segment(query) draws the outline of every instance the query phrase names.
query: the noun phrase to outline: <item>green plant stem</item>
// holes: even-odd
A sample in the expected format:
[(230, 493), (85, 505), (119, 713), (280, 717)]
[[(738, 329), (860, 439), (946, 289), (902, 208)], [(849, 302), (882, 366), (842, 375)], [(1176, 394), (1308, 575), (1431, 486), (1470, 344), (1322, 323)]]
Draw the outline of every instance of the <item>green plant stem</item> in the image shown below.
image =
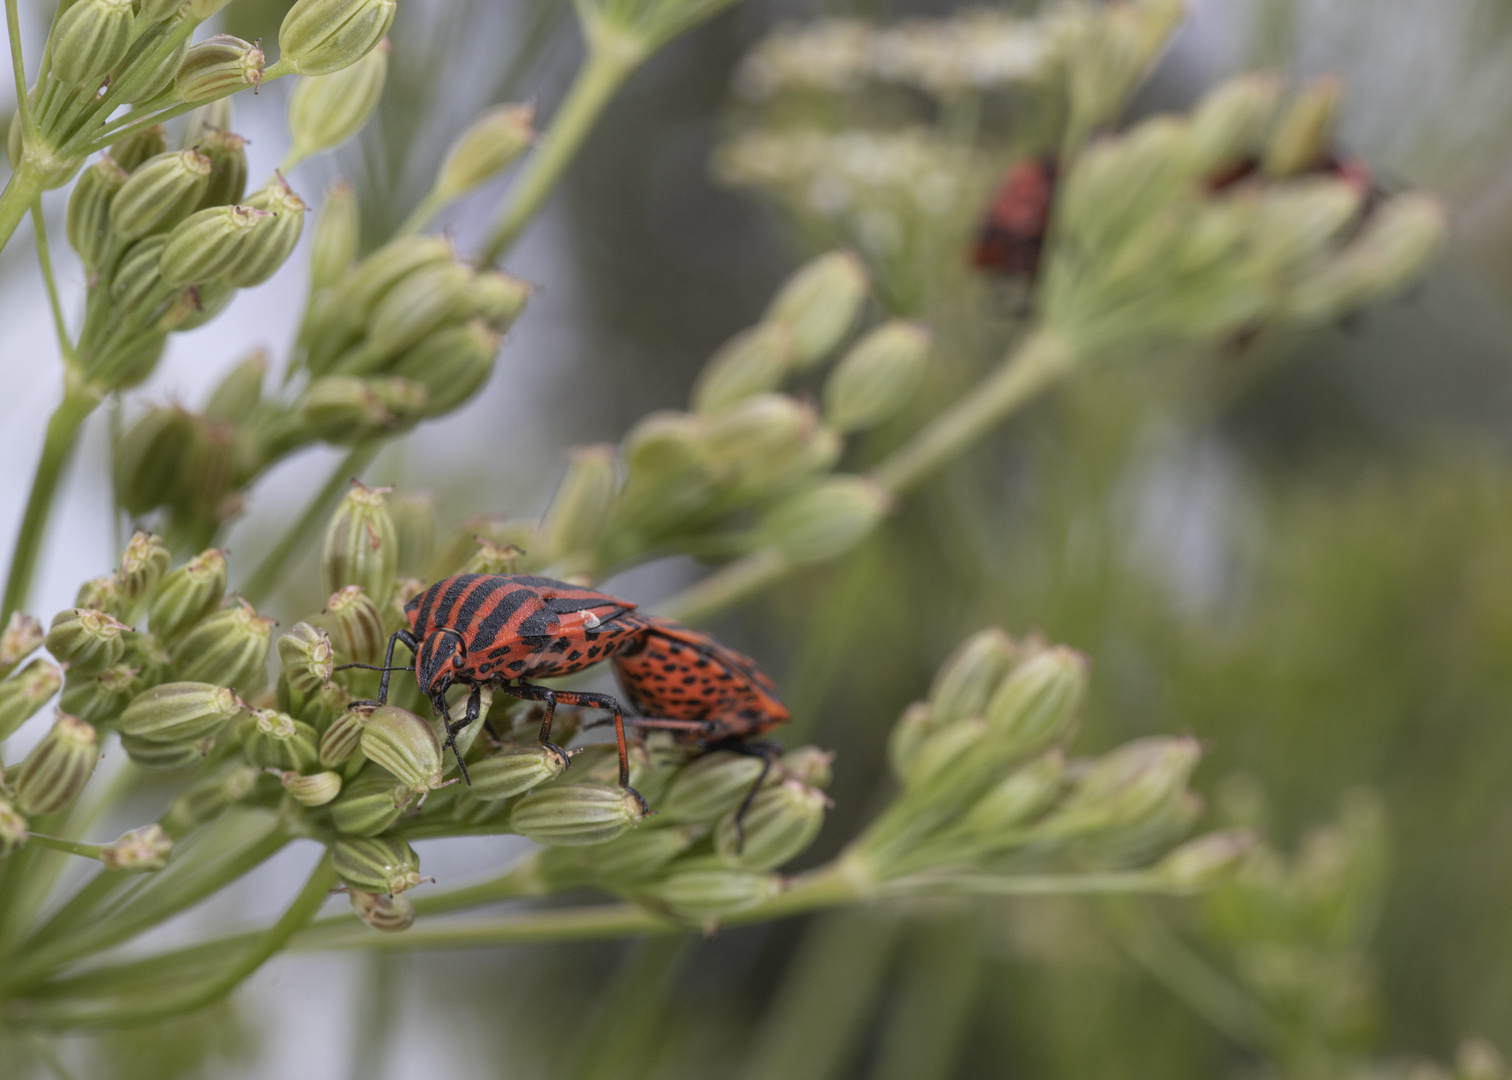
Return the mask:
[(54, 851), (75, 855), (95, 860), (99, 858), (104, 845), (90, 844), (33, 833), (29, 833), (29, 842)]
[(27, 602), (44, 533), (61, 474), (74, 447), (82, 423), (99, 403), (103, 395), (98, 389), (87, 383), (70, 368), (65, 368), (65, 389), (63, 399), (52, 414), (47, 427), (41, 456), (34, 475), (30, 493), (13, 551), (3, 604), (0, 608), (0, 625)]
[(433, 188), (425, 196), (409, 215), (394, 234), (395, 238), (412, 235), (421, 231), (441, 209), (450, 201)]
[(375, 458), (382, 445), (378, 440), (367, 440), (356, 444), (334, 470), (322, 488), (308, 504), (302, 514), (268, 553), (240, 591), (254, 605), (260, 603), (280, 581), (288, 563), (310, 539), (329, 515), (333, 506), (352, 479), (358, 477)]
[(21, 39), (19, 25), (18, 0), (6, 0), (6, 16), (8, 37), (14, 77), (18, 111), (21, 117), (24, 131), (30, 133), (34, 130), (28, 98)]
[(49, 244), (40, 199), (33, 201), (31, 212), (39, 265), (47, 291), (60, 349), (66, 362), (72, 362), (74, 355), (74, 349), (69, 336), (51, 261)]
[(590, 36), (590, 53), (546, 132), (510, 191), (509, 202), (494, 225), (480, 258), (486, 263), (495, 263), (503, 256), (537, 214), (614, 93), (645, 58), (647, 49), (637, 40), (621, 36)]
[(42, 184), (34, 169), (24, 158), (12, 174), (0, 195), (0, 251), (8, 243), (18, 225), (42, 190)]
[(782, 578), (792, 569), (790, 562), (779, 549), (763, 546), (730, 563), (696, 583), (663, 604), (652, 606), (656, 612), (682, 622), (697, 623), (755, 594), (768, 585)]

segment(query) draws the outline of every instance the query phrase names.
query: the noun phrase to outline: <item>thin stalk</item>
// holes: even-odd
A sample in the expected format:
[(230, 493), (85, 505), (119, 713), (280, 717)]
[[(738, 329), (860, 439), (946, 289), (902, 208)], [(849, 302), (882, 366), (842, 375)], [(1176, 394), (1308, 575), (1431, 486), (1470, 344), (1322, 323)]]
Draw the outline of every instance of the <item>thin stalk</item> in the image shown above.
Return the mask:
[(38, 834), (34, 832), (29, 834), (29, 843), (36, 844), (41, 847), (62, 853), (76, 855), (97, 861), (105, 845), (90, 844)]
[(70, 339), (55, 279), (43, 213), (39, 199), (33, 202), (31, 212), (39, 265), (47, 291), (60, 349), (66, 362), (72, 362), (75, 350)]
[(714, 572), (663, 604), (655, 606), (656, 612), (683, 622), (697, 623), (755, 594), (768, 585), (784, 577), (791, 569), (791, 563), (777, 548), (763, 547), (755, 550)]
[(439, 211), (450, 201), (433, 188), (424, 197), (394, 234), (395, 238), (412, 235), (424, 229)]
[(481, 256), (486, 263), (496, 263), (514, 243), (527, 225), (534, 219), (612, 96), (646, 56), (645, 47), (632, 38), (600, 36), (590, 39), (590, 54), (534, 153), (530, 157), (516, 183), (511, 188), (509, 202), (492, 229)]
[(101, 400), (101, 392), (85, 382), (70, 369), (65, 369), (65, 388), (63, 400), (54, 411), (47, 427), (41, 456), (34, 475), (30, 493), (13, 552), (3, 603), (0, 607), (0, 625), (27, 602), (46, 525), (62, 472), (73, 449), (82, 423)]
[(22, 219), (29, 210), (31, 204), (42, 192), (42, 184), (34, 169), (24, 157), (10, 177), (4, 189), (0, 193), (0, 251), (7, 244)]
[(16, 93), (18, 111), (20, 115), (24, 133), (33, 135), (35, 130), (31, 116), (27, 92), (27, 84), (19, 25), (18, 0), (6, 0), (6, 20)]

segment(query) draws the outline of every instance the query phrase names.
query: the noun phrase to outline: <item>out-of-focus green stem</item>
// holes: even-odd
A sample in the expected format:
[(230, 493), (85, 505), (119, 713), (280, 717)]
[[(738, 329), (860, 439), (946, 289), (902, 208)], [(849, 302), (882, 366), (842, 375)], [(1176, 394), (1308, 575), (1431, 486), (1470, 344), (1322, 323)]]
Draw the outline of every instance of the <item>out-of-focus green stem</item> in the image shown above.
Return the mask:
[(644, 43), (621, 32), (596, 31), (589, 26), (589, 56), (539, 144), (510, 191), (509, 202), (495, 224), (481, 254), (484, 262), (495, 263), (504, 255), (541, 208), (611, 97), (648, 54)]
[(686, 589), (664, 604), (653, 606), (658, 613), (687, 623), (697, 623), (753, 595), (769, 584), (785, 576), (792, 568), (784, 554), (776, 548), (761, 547), (730, 563)]
[(73, 361), (74, 349), (69, 336), (53, 270), (44, 218), (39, 198), (33, 202), (31, 212), (39, 265), (47, 291), (60, 349), (66, 362)]
[(24, 158), (12, 174), (0, 195), (0, 251), (6, 245), (33, 202), (41, 193), (42, 185), (34, 170)]
[(90, 844), (54, 837), (43, 835), (34, 832), (29, 834), (29, 842), (48, 849), (67, 854), (76, 855), (95, 860), (99, 858), (100, 854), (103, 849), (102, 845)]
[(18, 0), (6, 0), (6, 15), (8, 38), (14, 76), (18, 110), (24, 130), (28, 132), (34, 130), (28, 99), (24, 61), (19, 25)]

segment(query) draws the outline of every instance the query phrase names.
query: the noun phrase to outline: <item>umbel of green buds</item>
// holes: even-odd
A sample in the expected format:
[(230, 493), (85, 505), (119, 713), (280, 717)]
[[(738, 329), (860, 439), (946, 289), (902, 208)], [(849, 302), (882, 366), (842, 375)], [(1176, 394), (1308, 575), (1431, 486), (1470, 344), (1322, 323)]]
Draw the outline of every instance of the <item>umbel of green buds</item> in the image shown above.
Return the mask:
[(440, 745), (430, 726), (421, 718), (405, 710), (385, 705), (374, 709), (363, 726), (360, 738), (361, 750), (368, 760), (386, 770), (409, 790), (422, 793), (441, 785), (443, 774)]
[(206, 189), (213, 167), (211, 160), (191, 149), (157, 155), (137, 168), (111, 201), (110, 219), (112, 229), (121, 239), (130, 240), (170, 229), (193, 213)]
[(257, 87), (262, 80), (265, 60), (264, 54), (259, 46), (227, 34), (217, 34), (191, 47), (185, 57), (176, 76), (176, 87), (185, 102), (205, 101), (224, 96), (249, 86)]
[(179, 640), (170, 650), (176, 672), (188, 681), (210, 682), (237, 689), (247, 696), (259, 690), (266, 684), (266, 661), (271, 645), (274, 620), (260, 616), (244, 599), (231, 606), (221, 609), (204, 618)]
[(318, 760), (318, 735), (313, 727), (276, 710), (257, 709), (252, 712), (243, 732), (243, 750), (248, 760), (261, 767), (281, 771), (289, 770), (300, 772), (314, 768)]
[(10, 673), (27, 657), (42, 645), (45, 636), (39, 620), (32, 616), (19, 611), (12, 613), (4, 630), (0, 632), (0, 679)]
[(824, 393), (826, 421), (837, 430), (846, 432), (866, 429), (890, 418), (907, 404), (924, 376), (930, 344), (930, 333), (918, 324), (895, 319), (875, 329), (849, 350), (836, 366), (826, 383)]
[(4, 858), (26, 843), (29, 837), (26, 820), (5, 797), (0, 796), (0, 859)]
[(172, 682), (153, 687), (135, 697), (122, 714), (119, 725), (122, 732), (150, 742), (178, 744), (197, 741), (215, 735), (242, 711), (242, 704), (231, 689), (202, 682)]
[(566, 767), (560, 756), (537, 745), (511, 748), (488, 756), (468, 767), (471, 780), (469, 794), (475, 799), (490, 801), (506, 799), (525, 792), (561, 775)]
[(329, 683), (334, 667), (334, 650), (326, 632), (300, 621), (290, 631), (278, 637), (277, 650), (284, 673), (291, 688), (305, 694), (314, 693)]
[(357, 62), (331, 74), (302, 78), (290, 97), (287, 121), (293, 144), (290, 154), (290, 160), (300, 160), (313, 154), (337, 147), (352, 137), (364, 126), (379, 102), (386, 79), (389, 47), (384, 41)]
[(51, 730), (31, 751), (21, 765), (14, 783), (16, 803), (22, 812), (29, 815), (51, 814), (75, 802), (91, 777), (100, 757), (97, 733), (92, 726), (68, 714), (60, 712)]
[(167, 570), (170, 562), (170, 553), (162, 538), (139, 531), (132, 536), (122, 555), (116, 578), (122, 596), (128, 601), (136, 601), (147, 595)]
[(323, 75), (338, 71), (355, 63), (377, 46), (386, 34), (394, 16), (397, 0), (298, 0), (285, 16), (279, 31), (280, 63), (287, 63), (300, 73), (308, 75)]
[(228, 573), (223, 550), (212, 548), (201, 553), (167, 574), (153, 594), (148, 611), (148, 627), (162, 641), (172, 641), (185, 632), (217, 607), (224, 595)]
[(20, 670), (0, 682), (0, 742), (2, 742), (43, 707), (63, 685), (63, 674), (60, 668), (39, 658), (33, 660)]
[(292, 771), (286, 771), (281, 774), (281, 781), (285, 789), (294, 800), (306, 807), (317, 807), (326, 805), (336, 798), (342, 788), (342, 776), (334, 771), (325, 771), (307, 775)]
[(583, 846), (604, 843), (618, 836), (641, 820), (643, 813), (639, 800), (632, 794), (620, 788), (596, 784), (557, 784), (527, 793), (511, 813), (510, 824), (514, 830), (545, 846)]
[(101, 79), (125, 58), (131, 43), (133, 14), (131, 0), (80, 0), (62, 14), (53, 30), (51, 46), (53, 76), (67, 85), (83, 88)]
[(702, 756), (680, 769), (670, 785), (659, 811), (667, 820), (675, 822), (709, 822), (734, 809), (747, 795), (762, 773), (764, 763), (757, 757), (721, 751)]
[(337, 652), (349, 661), (373, 664), (381, 659), (387, 638), (380, 611), (360, 585), (347, 585), (330, 596), (320, 622), (330, 633)]
[(166, 867), (173, 849), (173, 840), (160, 824), (150, 824), (124, 834), (113, 843), (102, 847), (98, 858), (108, 869), (126, 872), (147, 872), (160, 870)]
[(811, 367), (829, 355), (847, 336), (858, 318), (868, 287), (867, 274), (859, 259), (849, 252), (834, 252), (814, 260), (794, 274), (773, 299), (764, 316), (765, 322), (787, 328), (791, 338), (791, 361), (800, 369)]
[(720, 820), (714, 831), (715, 850), (729, 866), (750, 870), (772, 870), (808, 849), (822, 827), (827, 800), (822, 792), (796, 781), (789, 780), (762, 790), (752, 801), (743, 819), (736, 821), (738, 809)]
[(533, 104), (498, 106), (482, 114), (458, 139), (449, 152), (436, 181), (435, 192), (438, 199), (449, 200), (455, 198), (486, 182), (501, 173), (521, 157), (535, 139)]
[(859, 477), (833, 476), (818, 481), (780, 502), (764, 517), (760, 526), (765, 541), (780, 550), (791, 563), (799, 565), (826, 560), (847, 550), (871, 532), (889, 509), (892, 501), (886, 491), (870, 481)]
[(354, 911), (369, 927), (386, 932), (398, 932), (408, 929), (415, 920), (415, 907), (408, 897), (366, 892), (349, 888), (349, 900)]
[(129, 178), (129, 173), (107, 155), (102, 157), (82, 173), (69, 199), (67, 214), (67, 235), (69, 242), (91, 273), (98, 271), (102, 265), (110, 237), (110, 203)]
[(616, 490), (615, 448), (609, 444), (579, 448), (573, 452), (567, 474), (557, 492), (545, 524), (548, 549), (555, 560), (574, 553), (590, 552), (596, 548), (608, 530), (614, 506)]
[(337, 841), (333, 848), (333, 868), (349, 888), (371, 893), (398, 894), (421, 883), (418, 858), (405, 840), (395, 837), (375, 837)]
[(347, 835), (361, 837), (373, 837), (384, 833), (397, 822), (413, 796), (413, 792), (384, 772), (366, 772), (345, 786), (330, 808), (332, 820), (338, 830)]
[(61, 612), (55, 617), (45, 640), (48, 651), (58, 660), (69, 665), (69, 670), (79, 676), (93, 675), (120, 661), (126, 648), (122, 636), (131, 629), (105, 612), (91, 609), (73, 609)]
[(334, 593), (348, 586), (357, 585), (380, 608), (388, 603), (393, 591), (398, 568), (398, 540), (395, 525), (383, 498), (388, 488), (368, 489), (355, 481), (332, 517), (325, 534), (321, 559), (322, 580), (327, 593)]

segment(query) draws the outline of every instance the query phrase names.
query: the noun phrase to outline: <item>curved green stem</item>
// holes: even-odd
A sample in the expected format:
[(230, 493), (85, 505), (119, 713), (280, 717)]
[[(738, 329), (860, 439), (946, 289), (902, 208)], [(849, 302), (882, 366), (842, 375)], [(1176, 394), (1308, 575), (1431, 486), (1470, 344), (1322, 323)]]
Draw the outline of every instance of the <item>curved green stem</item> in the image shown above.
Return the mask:
[(57, 287), (50, 254), (50, 249), (40, 199), (33, 201), (31, 211), (38, 261), (47, 292), (59, 346), (66, 363), (73, 360), (74, 348), (70, 339)]
[(31, 204), (41, 194), (42, 186), (34, 171), (24, 159), (12, 174), (0, 195), (0, 249), (4, 248), (22, 219), (29, 211)]
[(103, 845), (85, 843), (33, 833), (29, 833), (28, 842), (61, 853), (76, 855), (98, 861)]
[(25, 131), (29, 132), (34, 130), (28, 99), (27, 86), (19, 25), (18, 0), (6, 0), (6, 17), (9, 47), (11, 55), (18, 111)]

